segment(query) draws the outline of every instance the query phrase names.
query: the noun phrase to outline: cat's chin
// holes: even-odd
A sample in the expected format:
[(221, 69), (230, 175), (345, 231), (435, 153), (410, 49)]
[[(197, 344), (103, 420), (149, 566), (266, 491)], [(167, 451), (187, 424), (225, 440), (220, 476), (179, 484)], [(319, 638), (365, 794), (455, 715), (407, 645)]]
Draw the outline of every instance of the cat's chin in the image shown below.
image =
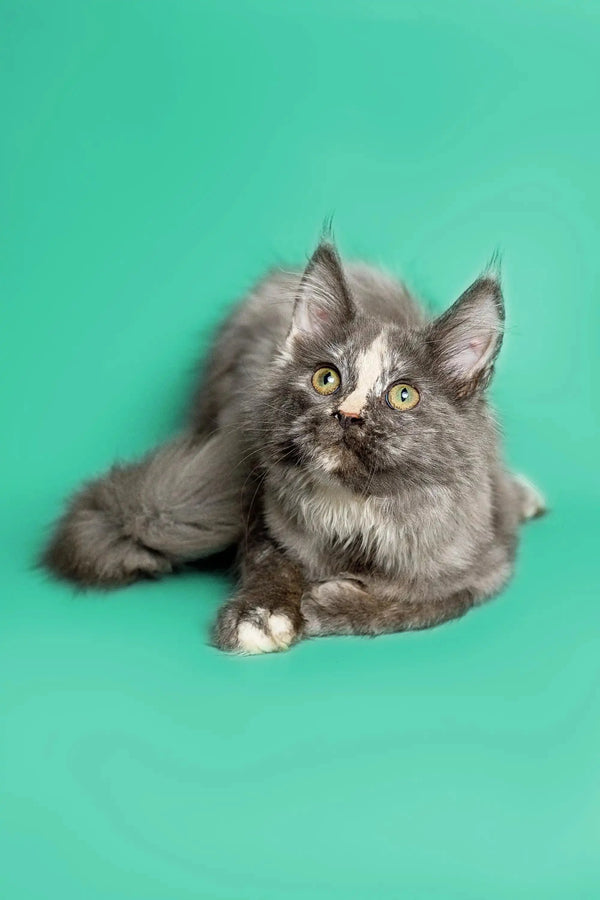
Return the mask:
[(345, 445), (341, 444), (326, 449), (320, 450), (311, 468), (312, 472), (321, 476), (324, 480), (341, 482), (350, 487), (363, 484), (366, 474), (365, 468), (355, 453)]
[(398, 465), (390, 465), (388, 469), (383, 467), (380, 461), (375, 462), (372, 458), (365, 461), (344, 443), (320, 449), (306, 466), (306, 470), (313, 480), (319, 482), (324, 486), (339, 486), (351, 492), (364, 496), (367, 486), (369, 497), (384, 499), (396, 494), (400, 480)]
[(315, 461), (317, 470), (329, 474), (337, 473), (343, 466), (342, 453), (338, 447), (320, 451)]

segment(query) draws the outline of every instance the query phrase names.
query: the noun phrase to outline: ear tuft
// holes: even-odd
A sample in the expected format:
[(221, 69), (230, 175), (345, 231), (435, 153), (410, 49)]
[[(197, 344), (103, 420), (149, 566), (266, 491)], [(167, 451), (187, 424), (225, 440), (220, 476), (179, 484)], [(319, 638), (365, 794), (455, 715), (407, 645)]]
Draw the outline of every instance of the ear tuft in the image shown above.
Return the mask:
[(493, 252), (487, 264), (481, 277), (484, 279), (489, 279), (495, 281), (500, 287), (502, 280), (502, 255), (500, 249), (496, 248)]
[(486, 387), (492, 375), (494, 362), (501, 347), (504, 323), (504, 304), (498, 279), (487, 274), (473, 283), (449, 309), (432, 324), (429, 339), (435, 361), (443, 375), (450, 383), (459, 397), (469, 396), (477, 390)]
[(354, 305), (344, 275), (341, 260), (333, 244), (323, 240), (318, 246), (306, 267), (299, 286), (293, 313), (292, 334), (305, 333), (326, 333), (341, 327), (353, 319), (355, 312)]

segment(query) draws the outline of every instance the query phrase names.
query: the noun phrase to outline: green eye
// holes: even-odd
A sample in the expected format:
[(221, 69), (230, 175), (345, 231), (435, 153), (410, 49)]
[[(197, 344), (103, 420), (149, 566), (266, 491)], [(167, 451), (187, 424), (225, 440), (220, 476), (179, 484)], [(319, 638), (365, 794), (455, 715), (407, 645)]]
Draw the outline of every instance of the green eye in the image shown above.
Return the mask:
[(405, 411), (413, 409), (418, 403), (420, 399), (419, 392), (413, 386), (403, 383), (399, 383), (391, 387), (386, 395), (386, 400), (389, 406), (400, 411)]
[(312, 385), (319, 394), (326, 395), (334, 393), (339, 387), (341, 383), (341, 379), (339, 373), (332, 367), (321, 367), (316, 371), (312, 377)]

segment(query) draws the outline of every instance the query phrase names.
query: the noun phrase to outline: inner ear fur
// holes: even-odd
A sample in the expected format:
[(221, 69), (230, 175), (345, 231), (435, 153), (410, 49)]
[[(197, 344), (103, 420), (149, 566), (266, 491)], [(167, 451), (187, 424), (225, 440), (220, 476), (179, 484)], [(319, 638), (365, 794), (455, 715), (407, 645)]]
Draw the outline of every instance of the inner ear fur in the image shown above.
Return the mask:
[(458, 299), (452, 306), (432, 323), (428, 335), (428, 341), (435, 365), (458, 397), (466, 397), (484, 389), (492, 377), (494, 365), (502, 344), (505, 314), (502, 294), (499, 282), (495, 278), (484, 276), (475, 281)]
[(294, 308), (292, 327), (292, 333), (323, 333), (340, 328), (354, 318), (355, 308), (344, 274), (342, 264), (335, 246), (327, 241), (322, 241), (315, 250), (304, 272), (299, 286)]

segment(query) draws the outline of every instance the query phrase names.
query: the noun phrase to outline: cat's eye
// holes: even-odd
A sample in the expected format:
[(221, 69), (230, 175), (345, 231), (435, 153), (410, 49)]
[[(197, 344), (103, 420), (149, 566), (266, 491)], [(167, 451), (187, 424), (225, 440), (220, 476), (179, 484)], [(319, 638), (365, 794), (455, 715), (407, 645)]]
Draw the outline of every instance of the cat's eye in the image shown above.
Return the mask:
[(312, 377), (312, 386), (319, 394), (328, 395), (337, 391), (341, 383), (341, 377), (335, 368), (326, 366), (318, 368)]
[(386, 395), (386, 400), (389, 406), (396, 410), (405, 411), (413, 409), (418, 403), (420, 399), (419, 392), (411, 385), (404, 383), (399, 383), (392, 386), (388, 391)]

